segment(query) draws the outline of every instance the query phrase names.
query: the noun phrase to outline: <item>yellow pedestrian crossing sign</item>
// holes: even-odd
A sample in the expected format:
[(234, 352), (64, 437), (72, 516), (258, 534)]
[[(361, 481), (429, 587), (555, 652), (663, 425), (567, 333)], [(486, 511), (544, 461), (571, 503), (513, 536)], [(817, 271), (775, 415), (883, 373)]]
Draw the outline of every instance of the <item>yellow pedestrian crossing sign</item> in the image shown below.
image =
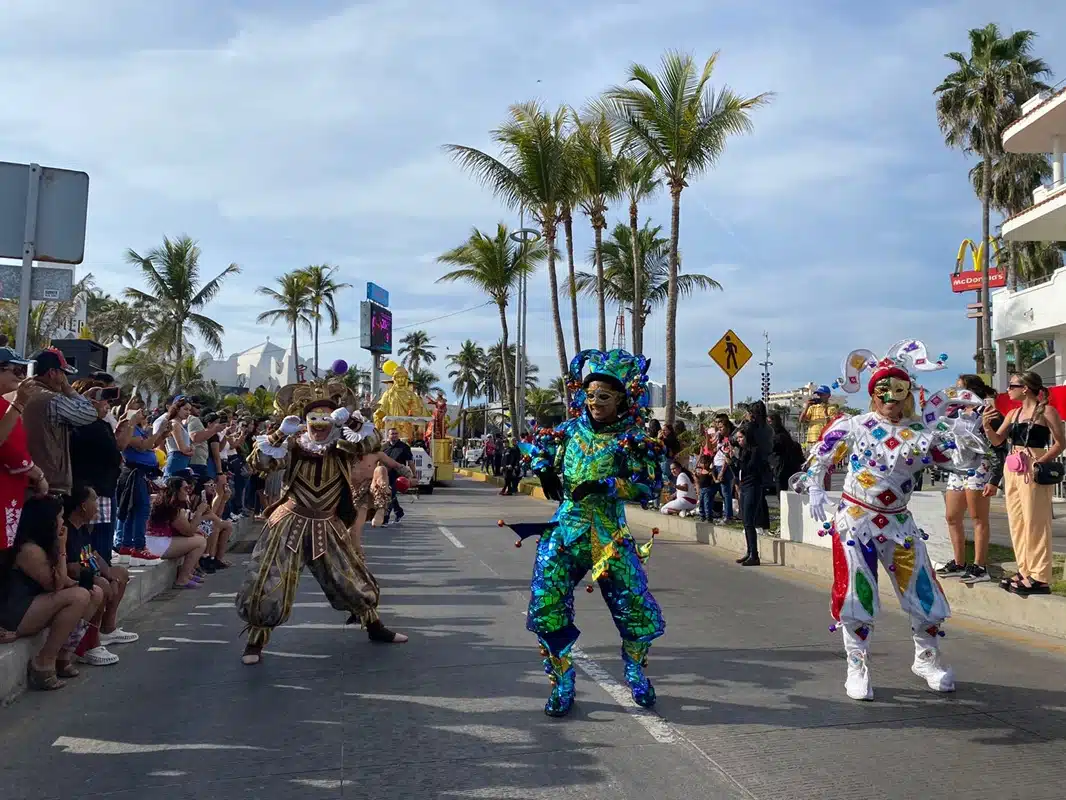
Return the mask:
[(731, 380), (746, 364), (752, 358), (752, 352), (732, 330), (728, 330), (707, 353)]

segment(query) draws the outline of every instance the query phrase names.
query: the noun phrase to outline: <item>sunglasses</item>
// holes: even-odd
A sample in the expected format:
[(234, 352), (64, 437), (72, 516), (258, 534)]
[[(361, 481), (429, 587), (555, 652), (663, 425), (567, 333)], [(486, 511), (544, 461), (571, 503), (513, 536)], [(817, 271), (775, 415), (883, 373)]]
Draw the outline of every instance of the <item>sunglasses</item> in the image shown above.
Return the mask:
[(1022, 389), (1027, 388), (1022, 384), (1013, 384), (1013, 383), (1008, 385), (1008, 389)]

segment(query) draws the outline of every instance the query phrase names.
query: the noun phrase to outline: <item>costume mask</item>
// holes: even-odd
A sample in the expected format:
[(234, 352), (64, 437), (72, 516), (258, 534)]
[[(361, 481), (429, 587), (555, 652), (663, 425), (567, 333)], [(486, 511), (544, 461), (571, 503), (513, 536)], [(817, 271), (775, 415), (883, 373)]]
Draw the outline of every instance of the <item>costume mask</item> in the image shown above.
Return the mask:
[(306, 419), (308, 431), (312, 440), (318, 442), (323, 442), (327, 440), (334, 425), (329, 409), (319, 408), (309, 412)]
[(889, 377), (878, 381), (875, 385), (873, 394), (876, 410), (881, 413), (889, 413), (897, 411), (910, 395), (911, 391), (911, 383), (895, 377)]
[(622, 395), (608, 383), (597, 381), (592, 381), (586, 390), (586, 402), (591, 418), (597, 422), (611, 422), (618, 418), (618, 411)]

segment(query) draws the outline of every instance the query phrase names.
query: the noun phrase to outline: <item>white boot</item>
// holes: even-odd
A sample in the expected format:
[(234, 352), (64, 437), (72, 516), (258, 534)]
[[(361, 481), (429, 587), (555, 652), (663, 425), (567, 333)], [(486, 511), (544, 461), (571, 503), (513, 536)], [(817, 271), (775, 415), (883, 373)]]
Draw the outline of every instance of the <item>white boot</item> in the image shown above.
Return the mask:
[(955, 688), (953, 669), (945, 662), (943, 656), (938, 647), (937, 637), (923, 630), (914, 634), (915, 656), (911, 669), (915, 675), (925, 680), (930, 689), (937, 692), (953, 692)]
[[(841, 626), (843, 633), (847, 663), (847, 675), (845, 683), (845, 689), (848, 697), (854, 700), (868, 701), (873, 699), (873, 692), (871, 684), (868, 662), (868, 642), (860, 636), (855, 633), (846, 624)], [(866, 629), (868, 638), (870, 629), (867, 625)]]

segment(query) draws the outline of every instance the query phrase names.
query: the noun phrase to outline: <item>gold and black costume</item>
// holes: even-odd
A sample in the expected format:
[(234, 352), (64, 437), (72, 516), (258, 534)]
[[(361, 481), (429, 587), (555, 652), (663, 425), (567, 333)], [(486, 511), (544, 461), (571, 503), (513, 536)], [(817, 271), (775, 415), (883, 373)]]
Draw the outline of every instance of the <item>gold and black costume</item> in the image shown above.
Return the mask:
[[(304, 566), (308, 566), (333, 608), (350, 613), (349, 622), (362, 622), (373, 640), (390, 641), (392, 634), (381, 625), (376, 611), (380, 593), (378, 584), (354, 546), (347, 531), (357, 516), (349, 480), (352, 463), (362, 455), (362, 435), (373, 434), (372, 426), (365, 426), (362, 434), (344, 426), (348, 416), (335, 395), (347, 390), (338, 384), (297, 384), (294, 390), (278, 392), (279, 406), (303, 413), (287, 417), (280, 430), (257, 441), (250, 458), (252, 469), (271, 470), (283, 465), (285, 476), (280, 500), (265, 511), (267, 522), (252, 554), (246, 577), (236, 599), (237, 614), (247, 624), (248, 638), (246, 653), (256, 656), (268, 642), (272, 630), (289, 619)], [(307, 431), (292, 433), (300, 417), (308, 417)], [(312, 435), (317, 424), (320, 437), (329, 423), (329, 434), (321, 440)]]

